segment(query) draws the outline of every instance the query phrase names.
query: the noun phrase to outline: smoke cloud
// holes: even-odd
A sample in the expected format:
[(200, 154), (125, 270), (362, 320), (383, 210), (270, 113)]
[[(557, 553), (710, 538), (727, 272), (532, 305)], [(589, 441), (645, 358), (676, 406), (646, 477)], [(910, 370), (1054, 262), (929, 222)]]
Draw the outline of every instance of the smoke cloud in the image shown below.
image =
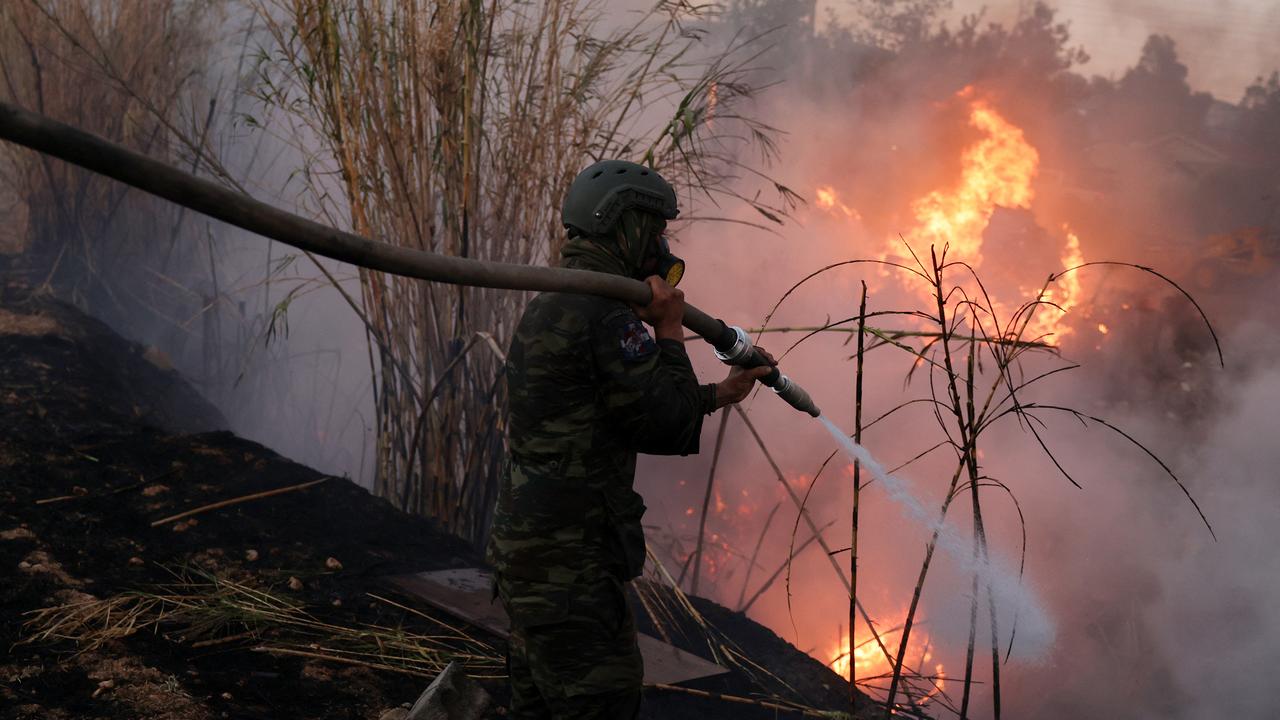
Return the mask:
[[(1078, 272), (1080, 301), (1063, 321), (1062, 356), (1083, 368), (1051, 379), (1022, 401), (1057, 402), (1106, 419), (1158, 454), (1190, 491), (1218, 535), (1215, 541), (1173, 479), (1130, 441), (1096, 423), (1045, 414), (1041, 434), (1079, 488), (1073, 487), (1024, 428), (1011, 420), (984, 441), (983, 472), (1010, 485), (1019, 505), (993, 493), (983, 507), (994, 553), (1021, 558), (1024, 520), (1027, 552), (1021, 586), (1045, 602), (1047, 621), (1057, 628), (1045, 653), (1037, 653), (1029, 618), (1004, 605), (999, 614), (1002, 647), (1015, 630), (1010, 659), (1002, 668), (1003, 710), (1009, 717), (1264, 717), (1280, 710), (1256, 672), (1280, 660), (1280, 585), (1271, 548), (1280, 542), (1280, 487), (1273, 482), (1277, 451), (1271, 438), (1280, 387), (1280, 354), (1266, 315), (1274, 305), (1280, 173), (1238, 99), (1245, 84), (1280, 63), (1269, 46), (1215, 60), (1208, 48), (1276, 21), (1273, 4), (1235, 3), (1215, 16), (1188, 5), (1183, 28), (1162, 29), (1153, 4), (1115, 2), (1095, 10), (1146, 18), (1125, 42), (1088, 34), (1081, 3), (1065, 3), (1058, 20), (1071, 19), (1074, 33), (1062, 46), (1084, 45), (1094, 62), (1068, 70), (1046, 61), (1046, 37), (1027, 25), (977, 50), (923, 42), (884, 62), (839, 32), (790, 42), (772, 61), (788, 82), (761, 100), (765, 117), (785, 131), (783, 165), (768, 170), (811, 200), (778, 234), (711, 226), (685, 230), (677, 251), (690, 260), (686, 291), (695, 303), (743, 326), (758, 326), (791, 284), (829, 263), (893, 252), (896, 236), (912, 230), (912, 201), (957, 182), (961, 152), (978, 138), (955, 94), (969, 84), (1019, 129), (1040, 154), (1035, 198), (1027, 208), (998, 207), (986, 227), (979, 271), (995, 295), (1019, 300), (1062, 266), (1069, 227), (1085, 260), (1116, 260), (1154, 266), (1190, 290), (1215, 326), (1224, 347), (1225, 370), (1196, 308), (1161, 280), (1129, 268), (1097, 267)], [(700, 592), (733, 606), (753, 592), (809, 535), (750, 434), (731, 417), (716, 474)], [(879, 481), (861, 495), (859, 595), (885, 632), (902, 619), (923, 555), (927, 524), (908, 523)], [(835, 657), (848, 598), (823, 552), (812, 544), (793, 562), (789, 598), (782, 578), (748, 612), (823, 661)], [(651, 542), (678, 564), (691, 552), (718, 423), (708, 421), (699, 458), (642, 460), (640, 482), (650, 506)], [(796, 291), (770, 320), (770, 327), (811, 326), (856, 314), (860, 281), (869, 283), (872, 310), (921, 306), (919, 288), (887, 271), (854, 265), (830, 271)], [(947, 693), (957, 694), (968, 630), (971, 566), (952, 558), (937, 564), (925, 584), (920, 632), (929, 639), (908, 661), (930, 654), (947, 669)], [(746, 407), (787, 480), (802, 496), (835, 445), (821, 430), (765, 392)], [(782, 362), (840, 428), (852, 428), (853, 347), (844, 335), (823, 334), (807, 341)], [(868, 431), (863, 444), (888, 468), (903, 462), (940, 439), (929, 412), (904, 410)], [(849, 546), (850, 468), (838, 459), (825, 467), (806, 505), (833, 551)], [(865, 413), (876, 416), (908, 398), (928, 394), (928, 384), (904, 385), (905, 364), (881, 349), (868, 356)], [(901, 471), (926, 509), (939, 505), (952, 465), (933, 454)], [(958, 499), (946, 527), (967, 540), (969, 507)], [(707, 382), (725, 371), (693, 345), (694, 364)], [(778, 355), (800, 335), (767, 333), (760, 342)], [(977, 701), (990, 713), (989, 668), (978, 671)], [(845, 210), (817, 207), (816, 189), (833, 188)], [(1174, 34), (1176, 48), (1146, 41), (1151, 31)], [(979, 658), (989, 630), (979, 611)], [(1230, 92), (1218, 99), (1196, 93), (1225, 85)]]

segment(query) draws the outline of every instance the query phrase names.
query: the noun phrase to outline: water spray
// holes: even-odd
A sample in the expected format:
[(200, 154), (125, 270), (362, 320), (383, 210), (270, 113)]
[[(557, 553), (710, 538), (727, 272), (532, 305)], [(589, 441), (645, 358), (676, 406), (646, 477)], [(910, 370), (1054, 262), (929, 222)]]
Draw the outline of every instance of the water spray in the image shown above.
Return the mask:
[(908, 517), (929, 531), (938, 533), (938, 547), (964, 570), (977, 573), (997, 600), (1015, 609), (1019, 619), (1019, 636), (1025, 656), (1034, 660), (1043, 657), (1053, 642), (1056, 632), (1053, 620), (1035, 592), (1021, 581), (1020, 575), (994, 555), (986, 560), (974, 557), (972, 550), (954, 529), (946, 525), (944, 519), (933, 516), (924, 505), (912, 492), (907, 482), (887, 471), (864, 446), (856, 443), (827, 417), (817, 417), (849, 459), (858, 462), (881, 484), (889, 498), (897, 503)]
[[(511, 264), (443, 255), (378, 242), (298, 216), (135, 152), (97, 136), (0, 101), (0, 138), (61, 159), (213, 218), (310, 253), (375, 270), (442, 283), (512, 290), (570, 292), (603, 296), (643, 306), (651, 301), (649, 285), (626, 277), (592, 271)], [(769, 364), (741, 328), (731, 326), (686, 303), (683, 325), (712, 345), (723, 362), (749, 368)], [(774, 367), (761, 381), (798, 410), (819, 418), (820, 412), (804, 389)]]

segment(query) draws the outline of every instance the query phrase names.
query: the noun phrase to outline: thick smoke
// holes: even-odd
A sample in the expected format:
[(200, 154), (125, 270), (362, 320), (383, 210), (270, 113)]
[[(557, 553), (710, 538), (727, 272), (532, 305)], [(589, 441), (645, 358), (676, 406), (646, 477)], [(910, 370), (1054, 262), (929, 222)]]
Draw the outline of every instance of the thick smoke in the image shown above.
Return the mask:
[[(1042, 436), (1080, 489), (1073, 487), (1026, 431), (1012, 422), (987, 439), (982, 468), (1014, 489), (1020, 508), (994, 493), (983, 503), (994, 551), (1016, 563), (1021, 553), (1020, 514), (1027, 526), (1026, 585), (1047, 601), (1057, 640), (1044, 659), (1031, 663), (1025, 638), (1015, 640), (1002, 679), (1005, 713), (1012, 717), (1262, 717), (1280, 709), (1256, 673), (1277, 663), (1280, 629), (1272, 610), (1280, 601), (1271, 549), (1279, 540), (1272, 426), (1280, 367), (1266, 315), (1274, 305), (1280, 187), (1273, 133), (1277, 91), (1255, 87), (1251, 104), (1237, 104), (1246, 80), (1272, 71), (1262, 54), (1213, 67), (1168, 38), (1142, 38), (1109, 80), (1090, 79), (1066, 49), (1081, 44), (1097, 58), (1090, 37), (1054, 27), (1060, 18), (1038, 8), (1017, 24), (907, 42), (894, 57), (864, 46), (855, 31), (786, 35), (772, 62), (787, 82), (761, 102), (766, 116), (786, 133), (783, 164), (770, 170), (812, 201), (780, 235), (720, 228), (694, 228), (683, 235), (690, 299), (730, 321), (756, 327), (791, 284), (828, 263), (885, 253), (888, 240), (911, 229), (910, 202), (956, 179), (961, 150), (975, 139), (955, 94), (969, 84), (1027, 136), (1040, 155), (1035, 199), (1027, 209), (998, 208), (987, 229), (979, 271), (997, 294), (1019, 297), (1061, 267), (1066, 225), (1078, 236), (1084, 258), (1152, 265), (1190, 290), (1212, 321), (1225, 348), (1225, 370), (1196, 308), (1163, 281), (1131, 268), (1092, 268), (1080, 273), (1082, 300), (1067, 317), (1062, 357), (1084, 367), (1049, 381), (1030, 399), (1069, 405), (1112, 422), (1160, 456), (1195, 497), (1218, 536), (1215, 541), (1173, 479), (1132, 443), (1098, 423), (1046, 415)], [(753, 591), (809, 535), (748, 432), (732, 417), (718, 467), (700, 591), (732, 606)], [(859, 595), (885, 630), (902, 618), (923, 554), (924, 528), (906, 521), (874, 483), (862, 497)], [(811, 544), (793, 565), (790, 599), (776, 586), (751, 607), (750, 614), (822, 659), (831, 659), (848, 600), (824, 553)], [(691, 552), (717, 423), (708, 422), (699, 459), (648, 460), (641, 466), (651, 523), (671, 529), (650, 539), (678, 563)], [(871, 286), (871, 310), (921, 306), (919, 289), (879, 271), (853, 266), (832, 271), (798, 290), (769, 322), (772, 327), (811, 326), (856, 314), (859, 280)], [(926, 582), (922, 627), (956, 694), (968, 635), (969, 571), (962, 563), (941, 562)], [(764, 393), (747, 408), (782, 470), (801, 495), (834, 446), (820, 428)], [(808, 340), (783, 363), (840, 427), (852, 427), (852, 346), (840, 335)], [(869, 430), (863, 443), (887, 466), (903, 462), (940, 439), (930, 413), (905, 411)], [(848, 547), (850, 493), (848, 464), (836, 459), (825, 469), (808, 505), (833, 550)], [(880, 349), (869, 357), (866, 406), (870, 417), (929, 391), (919, 378), (904, 390), (902, 363)], [(901, 471), (935, 508), (951, 469), (934, 455)], [(819, 186), (832, 186), (857, 221), (812, 204)], [(762, 525), (780, 502), (744, 594), (741, 589)], [(1214, 77), (1236, 78), (1236, 88), (1222, 99), (1192, 90), (1214, 86)], [(969, 534), (967, 502), (957, 501), (950, 524), (964, 538)], [(708, 382), (724, 372), (694, 347), (695, 364)], [(799, 335), (766, 335), (761, 342), (777, 354)], [(1015, 618), (1000, 614), (1002, 645)], [(988, 631), (979, 612), (979, 658)], [(989, 683), (975, 690), (980, 704), (990, 701)]]

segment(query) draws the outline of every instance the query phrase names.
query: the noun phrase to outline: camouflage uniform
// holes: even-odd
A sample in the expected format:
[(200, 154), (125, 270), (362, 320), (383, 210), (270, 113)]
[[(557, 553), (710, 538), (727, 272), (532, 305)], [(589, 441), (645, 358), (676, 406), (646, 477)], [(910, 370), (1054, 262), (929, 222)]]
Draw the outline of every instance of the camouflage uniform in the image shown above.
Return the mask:
[[(703, 415), (713, 409), (713, 389), (698, 384), (682, 343), (672, 340), (655, 341), (631, 309), (619, 301), (584, 295), (542, 293), (531, 302), (516, 330), (508, 356), (507, 375), (510, 403), (508, 430), (510, 457), (502, 477), (488, 557), (498, 572), (498, 591), (511, 619), (510, 666), (513, 718), (629, 718), (638, 714), (643, 668), (630, 609), (626, 605), (625, 583), (640, 573), (646, 557), (641, 521), (646, 506), (633, 488), (636, 454), (696, 454)], [(565, 246), (566, 266), (632, 275), (634, 266), (615, 245), (575, 238)], [(622, 225), (641, 232), (629, 216)]]

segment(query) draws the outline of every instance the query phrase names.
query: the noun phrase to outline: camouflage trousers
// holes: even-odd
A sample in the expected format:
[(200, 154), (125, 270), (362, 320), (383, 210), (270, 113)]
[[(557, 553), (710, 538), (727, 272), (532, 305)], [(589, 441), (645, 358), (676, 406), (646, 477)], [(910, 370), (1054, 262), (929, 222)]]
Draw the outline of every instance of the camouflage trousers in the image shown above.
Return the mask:
[(632, 720), (638, 717), (644, 665), (638, 648), (634, 622), (622, 582), (612, 577), (589, 584), (562, 585), (499, 577), (497, 589), (511, 621), (508, 660), (511, 694), (510, 717), (520, 720)]

